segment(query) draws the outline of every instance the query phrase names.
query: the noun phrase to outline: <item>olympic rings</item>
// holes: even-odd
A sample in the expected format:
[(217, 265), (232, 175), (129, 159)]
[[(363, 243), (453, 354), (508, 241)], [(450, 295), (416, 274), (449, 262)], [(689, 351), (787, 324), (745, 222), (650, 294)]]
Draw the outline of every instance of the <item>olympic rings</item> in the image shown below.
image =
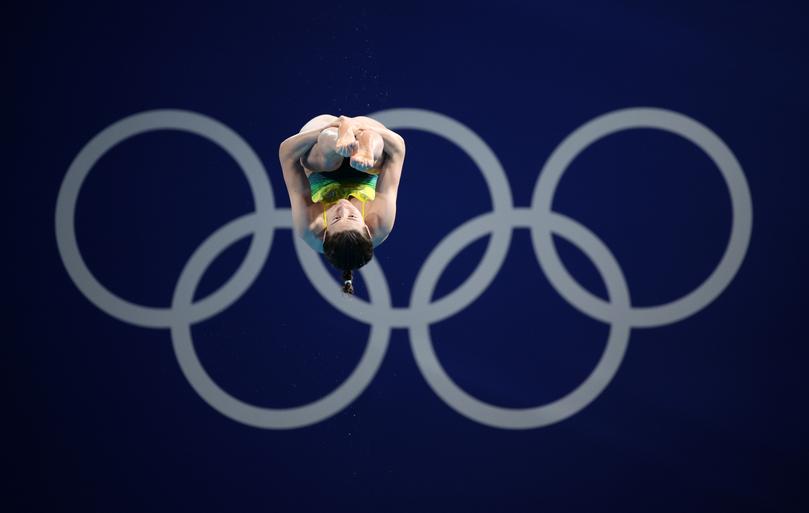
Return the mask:
[[(275, 208), (271, 186), (261, 161), (249, 145), (234, 131), (210, 117), (183, 110), (153, 110), (132, 115), (105, 128), (85, 145), (69, 167), (57, 197), (55, 220), (57, 247), (68, 274), (82, 293), (96, 306), (117, 319), (139, 326), (169, 329), (180, 368), (196, 392), (214, 409), (238, 422), (266, 429), (292, 429), (320, 422), (341, 411), (361, 394), (376, 374), (387, 349), (392, 328), (408, 328), (416, 364), (435, 393), (458, 413), (483, 424), (504, 429), (538, 428), (559, 422), (581, 411), (604, 390), (620, 367), (632, 327), (654, 327), (677, 322), (702, 310), (724, 291), (736, 274), (746, 254), (752, 231), (752, 199), (743, 170), (729, 147), (707, 127), (682, 114), (657, 108), (629, 108), (606, 113), (577, 128), (552, 152), (536, 183), (531, 208), (514, 207), (504, 169), (488, 145), (468, 127), (440, 113), (416, 109), (392, 109), (369, 115), (392, 129), (415, 129), (441, 136), (460, 147), (478, 166), (491, 193), (493, 211), (469, 220), (454, 230), (434, 248), (418, 273), (408, 308), (393, 308), (387, 280), (376, 259), (360, 270), (369, 290), (370, 302), (355, 298), (347, 302), (317, 255), (295, 236), (294, 247), (307, 277), (319, 293), (338, 310), (371, 326), (368, 344), (358, 364), (344, 383), (321, 399), (302, 406), (278, 409), (259, 407), (241, 401), (221, 389), (204, 370), (194, 350), (190, 325), (213, 317), (231, 305), (250, 287), (267, 260), (275, 229), (291, 229), (290, 209)], [(633, 307), (624, 274), (611, 252), (597, 236), (576, 221), (551, 210), (553, 196), (564, 171), (579, 154), (596, 141), (611, 134), (634, 128), (660, 129), (680, 136), (700, 147), (717, 166), (731, 194), (732, 224), (730, 241), (716, 269), (697, 289), (675, 301), (652, 307)], [(211, 140), (231, 155), (245, 174), (255, 202), (255, 210), (222, 226), (199, 245), (181, 271), (169, 309), (143, 306), (119, 298), (98, 282), (84, 263), (77, 243), (74, 222), (76, 202), (83, 182), (101, 155), (129, 137), (150, 131), (167, 129), (189, 132)], [(505, 260), (514, 228), (530, 229), (537, 261), (551, 284), (567, 302), (586, 315), (611, 325), (606, 347), (594, 370), (575, 390), (548, 404), (530, 408), (507, 408), (488, 404), (466, 393), (446, 374), (432, 347), (430, 325), (453, 316), (475, 301), (487, 288)], [(591, 259), (606, 285), (609, 300), (602, 300), (579, 285), (565, 269), (553, 244), (553, 233), (567, 239)], [(486, 235), (492, 236), (480, 264), (460, 287), (435, 302), (430, 301), (444, 269), (465, 246)], [(245, 260), (227, 282), (211, 295), (194, 302), (193, 297), (202, 276), (217, 256), (240, 239), (253, 235)]]

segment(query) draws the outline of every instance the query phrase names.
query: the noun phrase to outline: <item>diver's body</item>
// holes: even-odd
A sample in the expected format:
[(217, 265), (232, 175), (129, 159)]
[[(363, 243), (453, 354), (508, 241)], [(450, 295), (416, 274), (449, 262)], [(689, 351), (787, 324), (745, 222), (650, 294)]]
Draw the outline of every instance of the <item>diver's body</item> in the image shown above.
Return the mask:
[[(374, 247), (382, 243), (392, 230), (396, 214), (396, 201), (405, 152), (404, 139), (371, 118), (321, 115), (312, 119), (295, 135), (282, 142), (279, 149), (279, 156), (292, 207), (293, 229), (314, 249), (322, 254), (325, 235), (348, 230), (355, 230), (368, 235)], [(365, 194), (360, 191), (351, 191), (342, 197), (319, 198), (314, 186), (335, 177), (359, 172), (366, 177)]]

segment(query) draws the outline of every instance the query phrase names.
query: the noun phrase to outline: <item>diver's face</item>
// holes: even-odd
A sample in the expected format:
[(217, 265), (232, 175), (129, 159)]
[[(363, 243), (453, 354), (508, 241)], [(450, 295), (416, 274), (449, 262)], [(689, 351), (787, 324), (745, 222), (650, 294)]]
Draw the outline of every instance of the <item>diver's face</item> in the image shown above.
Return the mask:
[(335, 204), (330, 207), (326, 212), (327, 231), (333, 233), (349, 230), (356, 230), (365, 233), (367, 229), (360, 210), (349, 201), (345, 199), (341, 199)]

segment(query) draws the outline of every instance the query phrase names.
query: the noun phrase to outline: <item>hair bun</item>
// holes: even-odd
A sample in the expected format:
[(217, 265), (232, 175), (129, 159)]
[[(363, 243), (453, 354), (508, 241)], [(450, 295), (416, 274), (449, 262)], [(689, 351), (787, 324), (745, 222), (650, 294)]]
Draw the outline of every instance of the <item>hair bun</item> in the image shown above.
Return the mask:
[(343, 292), (347, 294), (353, 295), (354, 294), (354, 290), (351, 281), (346, 281), (344, 285)]
[(345, 270), (343, 273), (344, 285), (343, 289), (344, 293), (350, 294), (354, 295), (354, 290), (352, 280), (353, 282), (353, 274), (351, 270)]

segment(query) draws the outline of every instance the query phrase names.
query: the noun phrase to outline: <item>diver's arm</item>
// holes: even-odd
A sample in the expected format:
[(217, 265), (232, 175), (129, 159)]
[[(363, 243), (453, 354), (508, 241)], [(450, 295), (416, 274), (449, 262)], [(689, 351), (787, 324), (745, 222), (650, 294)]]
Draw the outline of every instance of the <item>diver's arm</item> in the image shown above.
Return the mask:
[(300, 163), (300, 158), (315, 144), (322, 129), (318, 129), (300, 133), (288, 138), (281, 143), (279, 149), (279, 158), (288, 192), (291, 198), (295, 195), (300, 195), (309, 190), (309, 185), (303, 167)]
[(392, 134), (389, 149), (389, 141), (382, 136), (385, 143), (385, 150), (386, 155), (380, 171), (376, 188), (377, 194), (381, 194), (393, 198), (394, 203), (398, 191), (406, 150), (403, 138), (394, 132), (387, 130)]
[(381, 244), (387, 237), (393, 228), (396, 216), (396, 206), (400, 181), (405, 155), (404, 139), (392, 132), (396, 137), (394, 151), (387, 155), (382, 165), (376, 187), (376, 199), (372, 202), (373, 214), (375, 215), (374, 246)]
[(387, 158), (397, 158), (403, 160), (404, 159), (405, 147), (404, 139), (398, 134), (386, 128), (374, 129), (382, 138), (384, 143), (384, 147), (383, 151)]
[(285, 182), (293, 207), (300, 198), (309, 198), (311, 193), (305, 171), (301, 163), (301, 159), (317, 142), (321, 132), (329, 127), (339, 126), (341, 120), (337, 119), (328, 125), (296, 134), (284, 140), (279, 147), (279, 159), (282, 169)]
[[(304, 136), (295, 141), (296, 135), (282, 142), (279, 151), (279, 158), (291, 205), (293, 231), (317, 251), (322, 252), (322, 244), (316, 234), (323, 230), (319, 215), (313, 219), (311, 212), (313, 204), (308, 180), (303, 167), (300, 162), (299, 147), (307, 148), (301, 141), (308, 140)], [(317, 136), (322, 129), (312, 131), (317, 142)], [(311, 132), (305, 132), (297, 135), (305, 136)]]

